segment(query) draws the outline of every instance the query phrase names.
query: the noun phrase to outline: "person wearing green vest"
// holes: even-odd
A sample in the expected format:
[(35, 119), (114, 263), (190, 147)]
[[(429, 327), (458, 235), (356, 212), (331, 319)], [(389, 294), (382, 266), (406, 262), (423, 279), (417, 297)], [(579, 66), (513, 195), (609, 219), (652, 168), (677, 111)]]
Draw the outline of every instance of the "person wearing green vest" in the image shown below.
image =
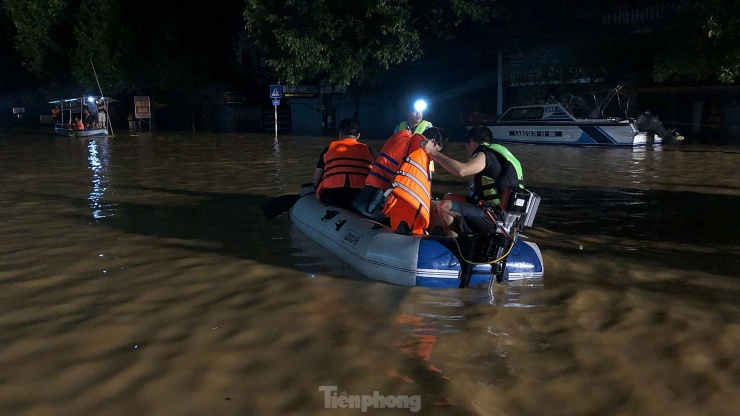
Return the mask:
[(497, 206), (501, 194), (506, 187), (511, 186), (524, 189), (521, 165), (514, 155), (503, 146), (491, 143), (492, 134), (490, 129), (484, 125), (476, 125), (469, 130), (466, 137), (466, 149), (470, 157), (466, 162), (457, 161), (432, 148), (427, 149), (431, 159), (453, 175), (461, 177), (473, 175), (473, 182), (468, 196), (447, 194), (437, 205), (437, 212), (446, 235), (453, 236), (492, 232), (495, 228), (495, 224), (482, 205)]
[(422, 134), (428, 128), (433, 127), (432, 123), (423, 119), (423, 113), (427, 106), (426, 102), (423, 100), (417, 100), (408, 110), (406, 115), (407, 119), (396, 126), (394, 130), (394, 134), (401, 130), (408, 130), (412, 132), (412, 134)]

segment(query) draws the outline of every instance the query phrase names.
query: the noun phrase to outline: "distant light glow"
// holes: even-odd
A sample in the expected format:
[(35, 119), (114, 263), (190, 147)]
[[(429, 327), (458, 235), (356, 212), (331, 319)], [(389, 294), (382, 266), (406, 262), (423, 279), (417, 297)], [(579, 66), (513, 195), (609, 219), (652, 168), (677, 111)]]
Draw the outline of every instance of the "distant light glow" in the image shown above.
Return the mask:
[(419, 112), (421, 112), (425, 111), (427, 107), (427, 102), (421, 99), (419, 100), (417, 100), (414, 104), (414, 109)]
[(92, 103), (93, 102), (95, 101), (94, 97), (91, 96), (87, 98), (87, 101)]

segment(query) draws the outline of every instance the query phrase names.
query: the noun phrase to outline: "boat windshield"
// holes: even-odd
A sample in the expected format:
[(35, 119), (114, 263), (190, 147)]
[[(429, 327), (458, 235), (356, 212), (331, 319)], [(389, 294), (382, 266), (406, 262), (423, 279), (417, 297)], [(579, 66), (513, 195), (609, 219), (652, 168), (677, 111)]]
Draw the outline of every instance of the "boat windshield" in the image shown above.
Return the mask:
[(514, 108), (510, 109), (501, 117), (500, 121), (527, 120), (541, 120), (543, 117), (543, 107), (526, 107), (524, 108)]

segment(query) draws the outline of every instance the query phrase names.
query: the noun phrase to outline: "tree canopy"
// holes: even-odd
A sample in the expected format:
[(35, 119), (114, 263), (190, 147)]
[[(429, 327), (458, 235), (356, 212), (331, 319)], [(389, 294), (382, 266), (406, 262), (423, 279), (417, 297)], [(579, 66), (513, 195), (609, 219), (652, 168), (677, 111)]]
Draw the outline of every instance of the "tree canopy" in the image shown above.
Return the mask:
[(334, 0), (246, 0), (244, 19), (249, 36), (254, 39), (278, 78), (287, 83), (297, 83), (303, 80), (324, 78), (341, 85), (369, 79), (376, 73), (417, 59), (435, 48), (434, 40), (460, 38), (470, 34), (470, 23), (475, 24), (476, 36), (467, 40), (480, 50), (495, 50), (512, 38), (523, 44), (551, 42), (560, 37), (555, 44), (569, 51), (569, 65), (594, 66), (595, 58), (620, 70), (630, 69), (621, 61), (641, 58), (632, 65), (649, 70), (649, 77), (655, 81), (703, 81), (733, 83), (740, 74), (740, 13), (740, 3), (735, 0), (711, 0), (688, 2), (682, 11), (666, 22), (645, 24), (655, 26), (646, 37), (653, 45), (634, 44), (635, 36), (604, 31), (600, 14), (608, 9), (593, 7), (592, 2), (576, 0), (553, 3), (537, 3), (503, 0), (495, 2), (482, 0), (364, 0), (353, 2)]
[(244, 20), (249, 36), (255, 40), (259, 49), (267, 58), (267, 63), (284, 82), (295, 84), (307, 79), (325, 78), (337, 85), (347, 85), (354, 81), (364, 81), (378, 71), (419, 58), (424, 52), (430, 38), (453, 37), (456, 27), (465, 22), (485, 22), (495, 15), (495, 3), (487, 0), (360, 0), (351, 2), (340, 0), (247, 0)]
[(216, 7), (204, 7), (200, 4), (168, 0), (158, 1), (158, 10), (172, 10), (173, 13), (153, 13), (150, 2), (142, 0), (5, 0), (5, 9), (15, 28), (15, 48), (21, 57), (24, 67), (48, 85), (60, 85), (76, 83), (91, 91), (97, 91), (96, 72), (105, 94), (156, 89), (173, 90), (187, 94), (198, 84), (225, 82), (233, 79), (237, 64), (234, 58), (237, 44), (237, 33), (241, 25), (241, 1), (235, 0), (222, 2)]
[[(2, 20), (13, 24), (2, 32), (14, 38), (14, 56), (19, 56), (24, 68), (48, 86), (75, 83), (94, 91), (98, 89), (91, 61), (106, 94), (159, 88), (190, 94), (196, 87), (210, 83), (229, 83), (239, 79), (239, 64), (235, 58), (239, 32), (245, 29), (276, 78), (289, 84), (326, 79), (339, 86), (370, 81), (433, 54), (436, 68), (458, 69), (462, 66), (489, 72), (497, 49), (513, 40), (529, 47), (545, 42), (558, 45), (571, 67), (599, 64), (617, 71), (628, 71), (625, 62), (635, 61), (652, 81), (698, 81), (734, 83), (740, 75), (740, 3), (735, 0), (686, 1), (684, 11), (654, 27), (653, 34), (644, 37), (651, 42), (648, 54), (634, 36), (626, 42), (623, 34), (609, 33), (599, 25), (601, 12), (586, 0), (543, 3), (503, 0), (227, 0), (207, 5), (170, 0), (157, 1), (157, 10), (172, 10), (172, 13), (155, 13), (147, 0), (4, 0)], [(579, 16), (595, 24), (590, 27), (574, 25)], [(2, 68), (16, 75), (19, 67), (3, 62)], [(2, 49), (8, 51), (10, 42), (3, 38)]]
[(730, 84), (740, 77), (740, 2), (733, 0), (706, 0), (694, 2), (676, 17), (666, 32), (664, 50), (656, 59), (654, 70), (654, 80), (659, 81), (680, 79), (684, 78), (695, 81), (717, 80), (722, 83)]

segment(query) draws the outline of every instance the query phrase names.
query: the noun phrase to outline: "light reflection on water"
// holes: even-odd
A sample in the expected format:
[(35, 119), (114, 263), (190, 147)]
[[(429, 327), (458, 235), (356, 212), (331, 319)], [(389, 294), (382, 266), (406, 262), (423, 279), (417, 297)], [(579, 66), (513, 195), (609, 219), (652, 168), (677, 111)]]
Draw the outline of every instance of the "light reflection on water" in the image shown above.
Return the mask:
[(89, 198), (93, 218), (98, 219), (107, 217), (111, 217), (115, 215), (115, 204), (109, 204), (104, 198), (109, 185), (108, 168), (110, 162), (110, 158), (108, 142), (107, 138), (91, 140), (88, 142), (89, 160), (92, 177), (91, 183), (92, 187)]

